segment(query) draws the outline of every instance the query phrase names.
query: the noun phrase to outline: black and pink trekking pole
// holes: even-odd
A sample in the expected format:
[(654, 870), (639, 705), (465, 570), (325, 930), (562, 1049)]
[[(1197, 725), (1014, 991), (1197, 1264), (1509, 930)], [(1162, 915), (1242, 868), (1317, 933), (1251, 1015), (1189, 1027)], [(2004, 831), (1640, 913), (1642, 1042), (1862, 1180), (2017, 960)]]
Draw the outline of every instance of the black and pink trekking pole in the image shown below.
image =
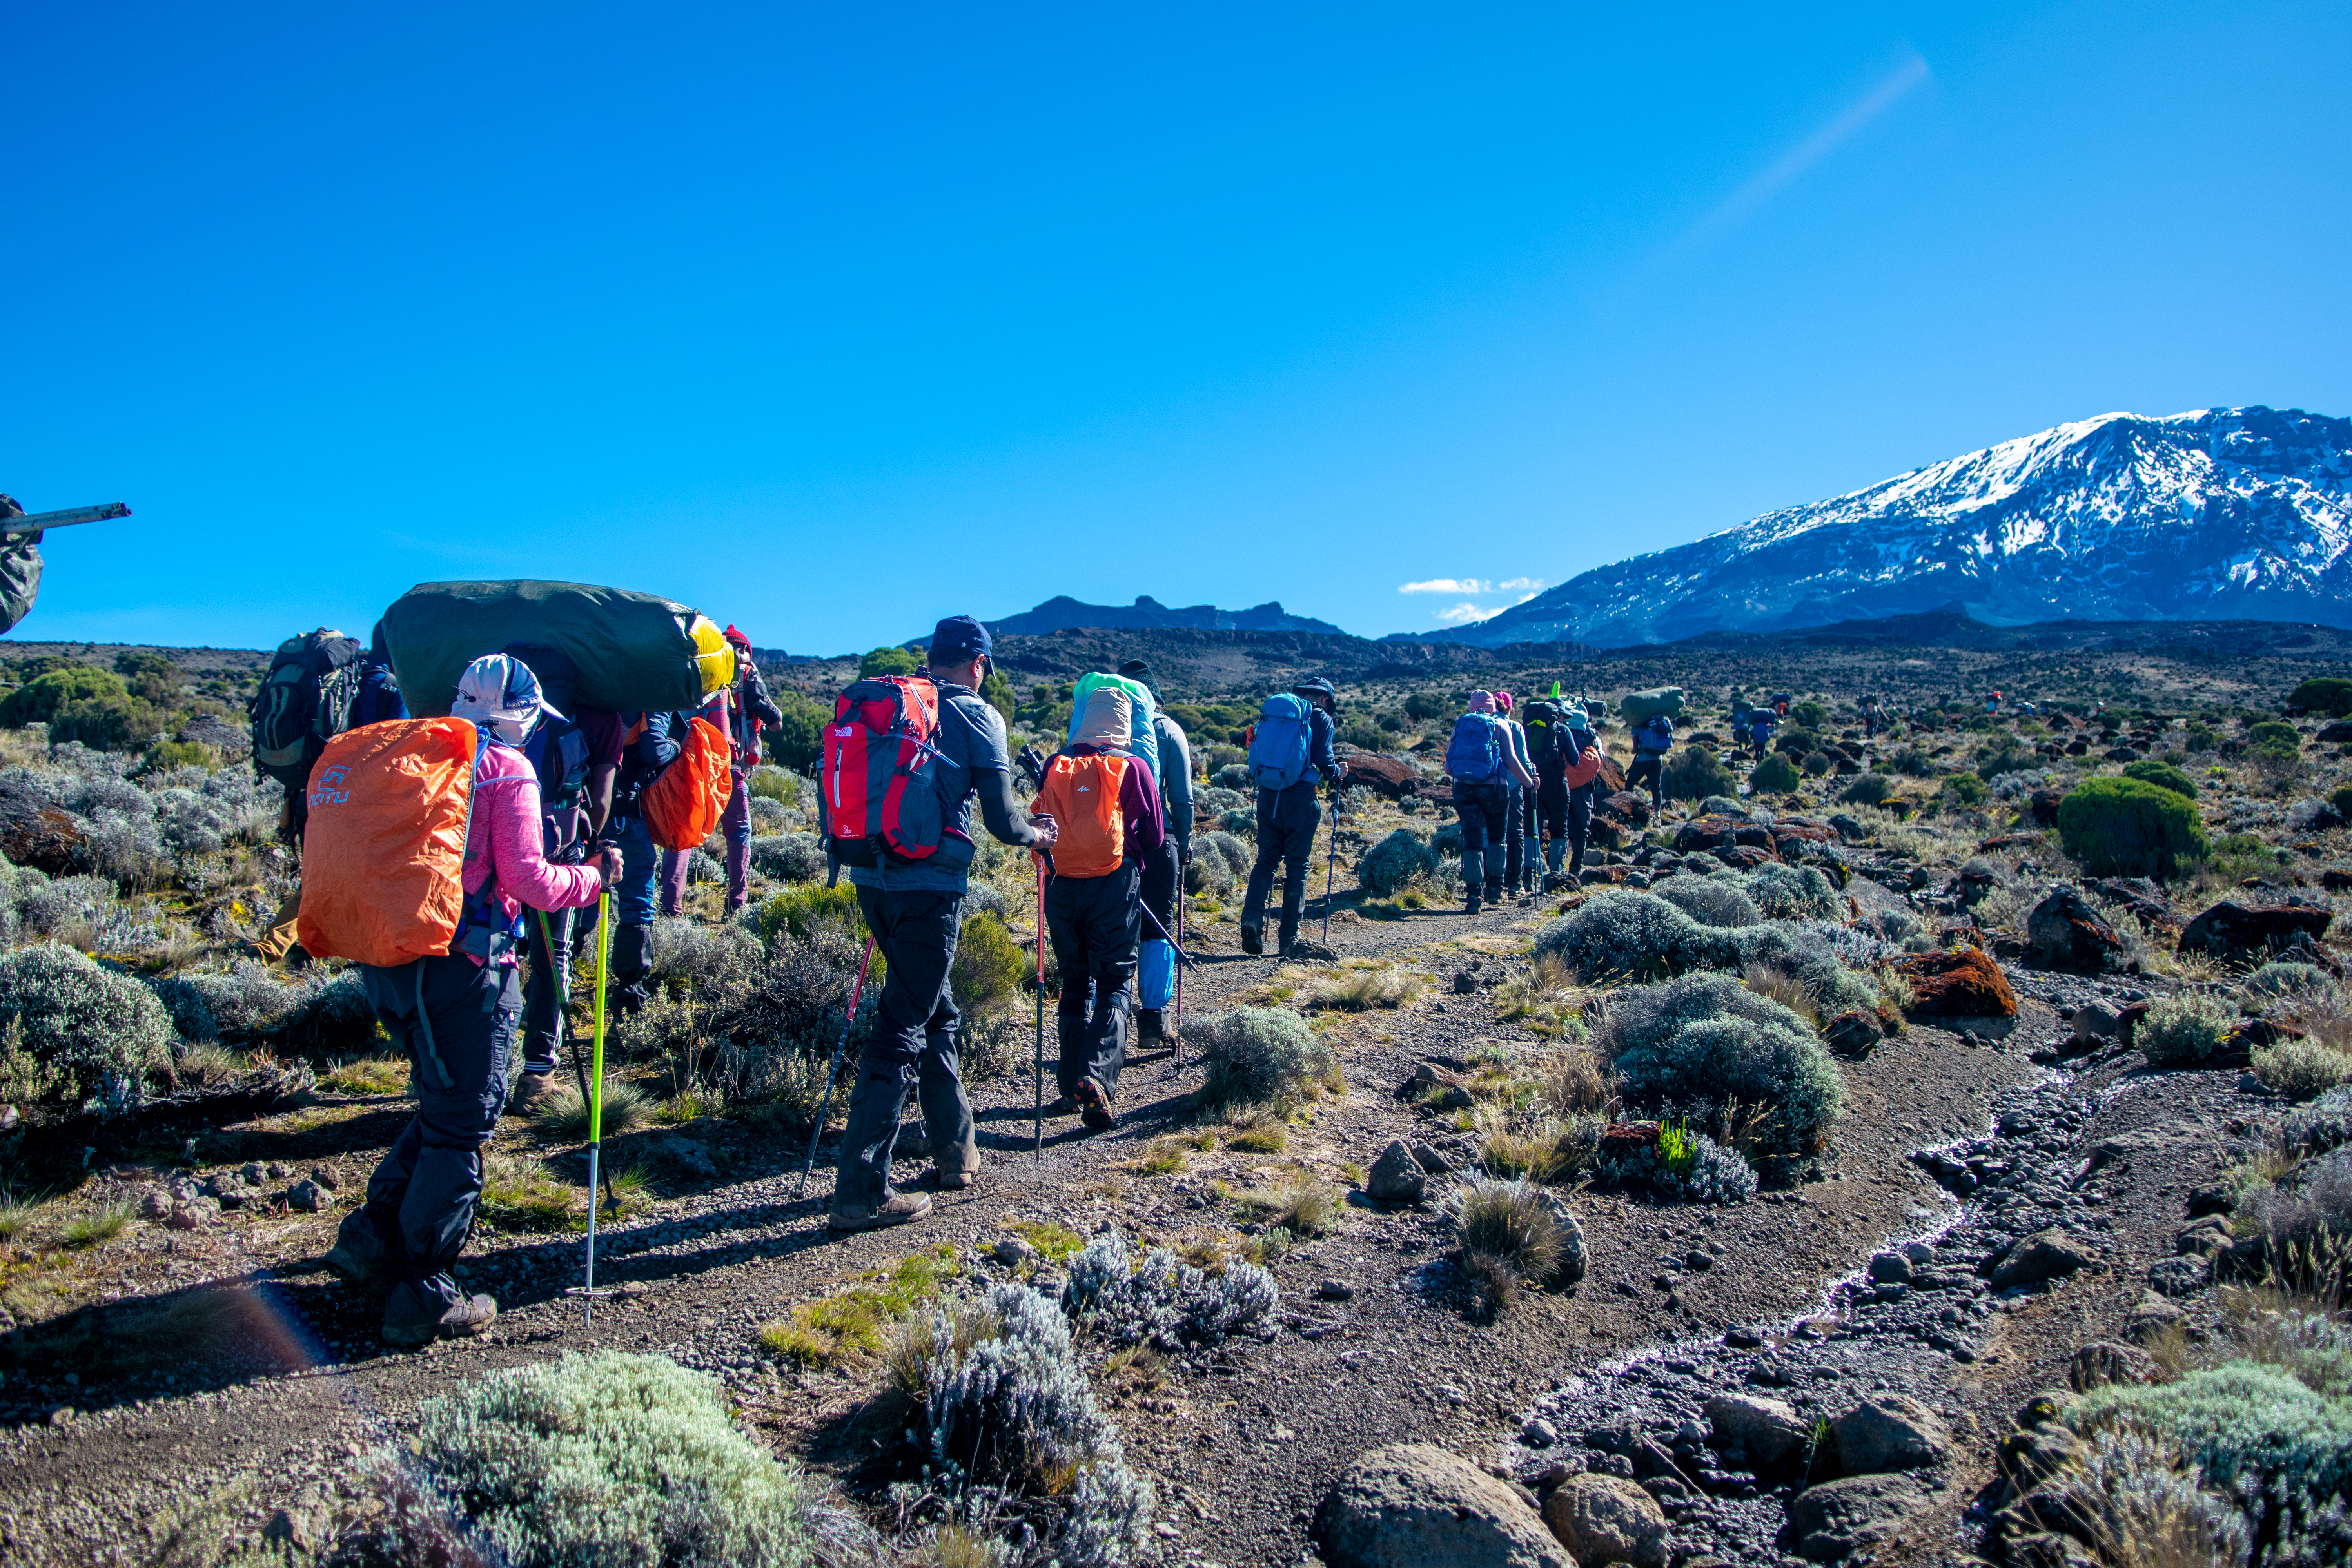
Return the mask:
[(826, 1121), (851, 1028), (862, 1000), (862, 992), (875, 948), (875, 939), (869, 934), (844, 1026), (829, 1068), (826, 1088), (813, 1128), (811, 1140), (795, 1198), (803, 1196), (824, 1127)]

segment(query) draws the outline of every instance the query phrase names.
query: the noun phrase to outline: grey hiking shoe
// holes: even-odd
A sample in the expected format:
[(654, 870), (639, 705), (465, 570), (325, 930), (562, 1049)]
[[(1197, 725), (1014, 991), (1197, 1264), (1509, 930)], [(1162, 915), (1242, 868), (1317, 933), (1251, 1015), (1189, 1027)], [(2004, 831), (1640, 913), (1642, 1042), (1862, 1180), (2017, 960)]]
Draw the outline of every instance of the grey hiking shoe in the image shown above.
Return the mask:
[(853, 1232), (914, 1223), (927, 1217), (932, 1205), (928, 1195), (918, 1194), (892, 1194), (877, 1207), (867, 1209), (834, 1208), (828, 1215), (827, 1228), (840, 1232)]
[(456, 1338), (473, 1337), (482, 1333), (495, 1321), (499, 1310), (495, 1300), (485, 1294), (474, 1294), (467, 1300), (449, 1305), (437, 1320), (397, 1318), (389, 1310), (382, 1328), (382, 1337), (387, 1343), (403, 1348), (419, 1348), (441, 1337)]

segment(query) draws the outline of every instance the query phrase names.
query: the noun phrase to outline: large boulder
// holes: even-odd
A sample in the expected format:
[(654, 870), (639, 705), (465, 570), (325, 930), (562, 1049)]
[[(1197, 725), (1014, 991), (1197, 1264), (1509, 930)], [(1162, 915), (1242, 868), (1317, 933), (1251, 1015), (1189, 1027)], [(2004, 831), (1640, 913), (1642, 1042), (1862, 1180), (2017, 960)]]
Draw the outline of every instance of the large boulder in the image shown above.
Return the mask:
[(2120, 965), (2124, 955), (2124, 942), (2114, 927), (2072, 886), (2057, 886), (2032, 909), (2027, 921), (2029, 961), (2034, 967), (2074, 973), (2095, 974)]
[(2299, 932), (2315, 945), (2326, 934), (2334, 916), (2332, 910), (2305, 904), (2254, 905), (2224, 900), (2202, 911), (2183, 930), (2177, 947), (2179, 952), (2202, 952), (2231, 964), (2258, 962), (2294, 945)]
[(1360, 784), (1368, 786), (1385, 798), (1395, 799), (1417, 793), (1424, 775), (1411, 763), (1396, 757), (1377, 754), (1358, 750), (1349, 750), (1343, 759), (1348, 768), (1348, 784), (1351, 786)]
[(2126, 909), (2149, 927), (2179, 925), (2179, 917), (2159, 884), (2148, 878), (2109, 878), (2087, 879), (2081, 886), (2111, 903)]
[(1991, 1274), (1990, 1286), (1998, 1291), (2073, 1275), (2097, 1261), (2097, 1253), (2086, 1243), (2054, 1226), (2021, 1239), (2010, 1247)]
[(1460, 1457), (1427, 1445), (1401, 1443), (1362, 1455), (1336, 1482), (1321, 1506), (1316, 1525), (1325, 1560), (1336, 1568), (1579, 1568), (1520, 1492)]
[(1931, 1017), (2013, 1016), (2019, 1011), (2016, 998), (1998, 963), (1980, 949), (1967, 947), (1901, 959), (1895, 966), (1910, 980), (1916, 997), (1908, 1011), (1915, 1016)]
[(1559, 1541), (1566, 1545), (1579, 1564), (1630, 1563), (1634, 1568), (1664, 1568), (1669, 1557), (1669, 1522), (1649, 1493), (1631, 1480), (1607, 1475), (1588, 1473), (1567, 1478), (1546, 1501), (1543, 1517)]
[(1728, 1394), (1711, 1396), (1704, 1408), (1719, 1447), (1736, 1444), (1744, 1448), (1752, 1464), (1769, 1467), (1799, 1449), (1810, 1438), (1810, 1425), (1787, 1404), (1771, 1399)]
[(1949, 1452), (1949, 1437), (1942, 1422), (1921, 1403), (1897, 1393), (1873, 1397), (1831, 1421), (1841, 1468), (1849, 1474), (1859, 1475), (1912, 1468), (1940, 1462)]
[(1604, 763), (1602, 774), (1603, 789), (1597, 791), (1596, 813), (1613, 817), (1629, 827), (1638, 830), (1648, 826), (1652, 816), (1651, 802), (1646, 795), (1625, 790), (1621, 773), (1614, 788), (1605, 787), (1610, 763)]
[(10, 864), (35, 868), (51, 876), (68, 875), (79, 868), (84, 836), (70, 815), (19, 784), (0, 783), (0, 852)]
[(1368, 1198), (1381, 1202), (1419, 1203), (1425, 1194), (1428, 1174), (1402, 1140), (1391, 1141), (1368, 1173), (1363, 1189)]
[(1800, 1554), (1811, 1562), (1839, 1562), (1861, 1548), (1886, 1540), (1932, 1500), (1925, 1485), (1912, 1475), (1899, 1472), (1851, 1477), (1810, 1488), (1794, 1499), (1790, 1510), (1790, 1529)]

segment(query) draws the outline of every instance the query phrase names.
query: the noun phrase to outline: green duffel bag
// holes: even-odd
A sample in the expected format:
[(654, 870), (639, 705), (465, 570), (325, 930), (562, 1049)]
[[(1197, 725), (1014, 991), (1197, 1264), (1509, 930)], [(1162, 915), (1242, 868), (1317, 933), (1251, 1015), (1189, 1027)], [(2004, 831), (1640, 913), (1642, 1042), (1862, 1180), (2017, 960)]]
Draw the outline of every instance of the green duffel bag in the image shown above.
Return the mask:
[(1677, 687), (1665, 687), (1630, 693), (1620, 700), (1620, 713), (1630, 725), (1638, 725), (1652, 717), (1662, 713), (1671, 718), (1679, 718), (1684, 711), (1685, 690)]
[(521, 641), (547, 645), (568, 656), (579, 673), (575, 700), (582, 707), (612, 711), (691, 711), (733, 678), (733, 655), (713, 622), (687, 606), (656, 595), (570, 583), (527, 581), (427, 583), (412, 588), (387, 609), (383, 618), (387, 644), (407, 707), (418, 718), (446, 715), (460, 675), (473, 659)]

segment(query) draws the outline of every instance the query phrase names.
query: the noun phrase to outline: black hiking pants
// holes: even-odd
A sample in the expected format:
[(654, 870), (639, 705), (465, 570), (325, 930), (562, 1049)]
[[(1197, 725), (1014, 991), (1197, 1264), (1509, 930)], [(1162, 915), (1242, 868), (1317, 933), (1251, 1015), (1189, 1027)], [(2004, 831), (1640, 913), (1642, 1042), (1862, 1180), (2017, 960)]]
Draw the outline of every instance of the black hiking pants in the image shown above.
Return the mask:
[(889, 1174), (909, 1087), (916, 1088), (933, 1163), (943, 1173), (972, 1174), (979, 1165), (971, 1111), (961, 1079), (956, 1031), (961, 1017), (950, 994), (950, 974), (960, 933), (961, 895), (937, 891), (887, 891), (859, 886), (857, 903), (887, 966), (877, 1023), (862, 1055), (841, 1147), (833, 1206), (836, 1213), (871, 1213), (890, 1196)]
[(1454, 802), (1463, 828), (1462, 875), (1467, 900), (1475, 900), (1483, 895), (1488, 902), (1500, 898), (1504, 870), (1503, 847), (1508, 795), (1503, 785), (1492, 782), (1455, 783)]
[(366, 995), (379, 1020), (409, 1058), (418, 1109), (369, 1178), (364, 1205), (342, 1222), (339, 1240), (394, 1281), (385, 1319), (405, 1324), (437, 1321), (446, 1310), (467, 1300), (448, 1273), (468, 1238), (483, 1179), (481, 1153), (504, 1107), (521, 1003), (519, 971), (456, 955), (427, 957), (394, 967), (360, 966)]
[(1279, 952), (1295, 935), (1302, 915), (1306, 883), (1312, 866), (1321, 812), (1313, 780), (1304, 780), (1280, 792), (1260, 789), (1256, 804), (1257, 853), (1246, 891), (1241, 924), (1261, 928), (1278, 862), (1282, 868), (1282, 904)]
[(1123, 1063), (1141, 918), (1139, 867), (1132, 858), (1117, 870), (1097, 878), (1052, 877), (1047, 885), (1044, 909), (1062, 986), (1057, 1005), (1058, 1089), (1067, 1097), (1082, 1079), (1092, 1079), (1114, 1100)]
[(1644, 780), (1648, 781), (1654, 812), (1663, 811), (1663, 755), (1639, 753), (1626, 773), (1626, 787), (1629, 791), (1639, 788)]

